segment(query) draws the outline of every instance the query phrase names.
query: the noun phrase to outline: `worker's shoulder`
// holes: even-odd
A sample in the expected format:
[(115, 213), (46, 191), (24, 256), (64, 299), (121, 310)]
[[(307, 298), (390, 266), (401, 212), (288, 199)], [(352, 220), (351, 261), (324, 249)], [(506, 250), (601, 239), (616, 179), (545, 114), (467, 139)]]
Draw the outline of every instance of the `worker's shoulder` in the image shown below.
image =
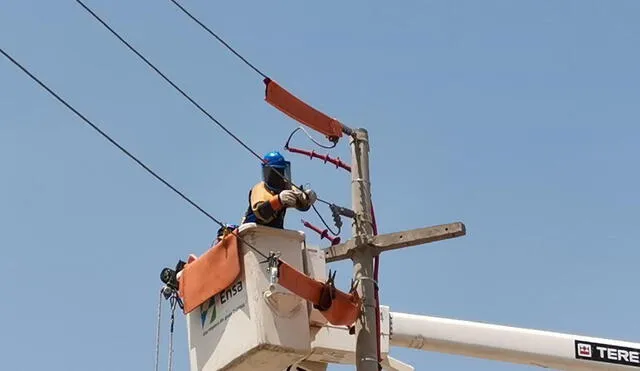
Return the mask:
[(260, 191), (264, 191), (269, 192), (269, 190), (266, 186), (265, 182), (263, 181), (261, 181), (257, 183), (251, 188), (251, 192)]
[(269, 190), (264, 181), (261, 181), (254, 185), (251, 190), (251, 196), (253, 199), (258, 198), (263, 199), (267, 199), (274, 195), (274, 193)]

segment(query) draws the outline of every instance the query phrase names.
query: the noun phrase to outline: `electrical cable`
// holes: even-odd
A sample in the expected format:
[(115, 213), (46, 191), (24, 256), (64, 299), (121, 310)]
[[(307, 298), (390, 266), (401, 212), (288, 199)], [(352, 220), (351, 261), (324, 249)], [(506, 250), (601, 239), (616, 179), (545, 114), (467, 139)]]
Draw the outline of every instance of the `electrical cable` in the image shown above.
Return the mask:
[(294, 134), (299, 130), (303, 130), (303, 131), (312, 142), (318, 146), (327, 149), (334, 149), (337, 144), (337, 142), (333, 142), (333, 145), (330, 146), (324, 145), (315, 140), (304, 127), (300, 126), (293, 130), (293, 131), (288, 138), (285, 145), (285, 148), (287, 148)]
[[(224, 227), (223, 223), (210, 214), (163, 178), (156, 173), (135, 156), (113, 139), (90, 120), (68, 103), (21, 64), (0, 47), (0, 53), (4, 55), (9, 60), (60, 102), (79, 117), (87, 124), (100, 134), (145, 170), (170, 189), (210, 219), (222, 227)], [(264, 258), (268, 258), (267, 256), (245, 241), (236, 234), (236, 236), (256, 252)]]
[(322, 216), (316, 208), (315, 205), (312, 205), (312, 207), (322, 222), (329, 232), (331, 232), (334, 236), (338, 236), (341, 232), (341, 228), (339, 227), (337, 233), (332, 230), (330, 226), (326, 222)]
[(194, 16), (178, 2), (174, 0), (169, 0), (173, 3), (183, 12), (211, 35), (215, 38), (229, 50), (234, 54), (253, 70), (267, 80), (268, 76), (256, 67), (245, 58), (237, 52), (226, 42), (209, 28)]
[[(207, 32), (241, 60), (248, 66), (262, 77), (266, 79), (270, 78), (266, 74), (256, 67), (219, 36), (197, 18), (176, 0), (169, 0), (175, 5), (185, 14), (200, 26)], [(300, 127), (297, 129), (302, 129), (312, 142), (319, 146), (326, 149), (332, 149), (338, 144), (335, 141), (332, 146), (327, 146), (316, 141), (304, 128)], [(291, 180), (286, 178), (283, 174), (280, 174), (277, 170), (275, 171), (282, 179), (287, 181), (295, 187), (298, 188)], [(331, 206), (333, 204), (319, 198), (316, 200)], [(317, 211), (314, 206), (314, 210), (322, 221), (322, 217), (318, 211)], [(290, 135), (288, 142), (296, 131), (295, 131)], [(326, 225), (323, 219), (323, 223)]]
[[(263, 160), (259, 155), (232, 133), (181, 89), (169, 79), (117, 33), (90, 9), (83, 3), (79, 0), (76, 0), (78, 3), (137, 55), (178, 91), (233, 138), (262, 162)], [(263, 78), (267, 79), (269, 77), (251, 63), (208, 27), (205, 25), (178, 2), (175, 0), (171, 0), (171, 2), (229, 50)], [(333, 142), (333, 146), (327, 146), (323, 145), (314, 139), (305, 129), (300, 127), (312, 142), (323, 148), (332, 149), (338, 144)], [(330, 231), (335, 235), (314, 205), (312, 205), (314, 210), (325, 226)], [(293, 187), (299, 188), (289, 179), (278, 171), (274, 169), (277, 174), (284, 180), (288, 181)], [(374, 279), (377, 279), (378, 271), (379, 257), (375, 257)], [(377, 349), (378, 355), (378, 359), (380, 359), (380, 353), (379, 334), (378, 335), (378, 345)], [(333, 204), (319, 198), (317, 200), (330, 206)], [(374, 235), (377, 234), (377, 227), (374, 220)], [(377, 309), (376, 314), (379, 322), (379, 309)], [(378, 297), (376, 288), (376, 302), (379, 303)], [(288, 142), (296, 131), (290, 135)], [(379, 333), (379, 324), (376, 324), (378, 329)]]
[(260, 160), (262, 161), (262, 157), (254, 151), (246, 144), (229, 130), (218, 120), (207, 111), (184, 91), (179, 87), (136, 49), (122, 37), (111, 27), (80, 0), (75, 0), (78, 3), (117, 38), (146, 63), (150, 67), (156, 72), (167, 82), (200, 110), (204, 114), (208, 117), (229, 135)]
[[(257, 68), (245, 58), (237, 52), (226, 42), (181, 5), (180, 3), (175, 0), (170, 1), (178, 7), (178, 8), (199, 25), (246, 64), (265, 79), (269, 77)], [(378, 290), (377, 286), (375, 290), (376, 310), (376, 322), (377, 336), (377, 353), (378, 361), (381, 361), (380, 336), (380, 328), (379, 323), (380, 319)], [(310, 140), (320, 147), (328, 149), (334, 148), (338, 143), (334, 141), (333, 146), (325, 146), (318, 142), (302, 127), (299, 127), (291, 133), (286, 143), (286, 147), (295, 133), (300, 129), (302, 129)], [(378, 283), (379, 261), (379, 256), (374, 257), (374, 280)], [(340, 227), (337, 234), (333, 232), (314, 205), (312, 205), (314, 210), (324, 225), (332, 234), (336, 235), (340, 233)], [(374, 211), (372, 206), (373, 231), (374, 235), (378, 234)], [(332, 204), (323, 200), (319, 199), (317, 200), (331, 206)], [(278, 174), (284, 179), (287, 180), (282, 174)]]
[[(137, 50), (101, 18), (80, 0), (75, 0), (80, 5), (119, 40), (140, 58), (157, 73), (168, 83), (194, 105), (204, 114), (221, 128), (258, 159), (262, 163), (264, 163), (263, 158), (229, 130), (218, 120), (193, 99), (190, 95), (180, 88)], [(274, 168), (275, 173), (294, 187), (302, 191), (302, 190), (283, 174)], [(328, 202), (317, 198), (317, 200), (329, 204)]]

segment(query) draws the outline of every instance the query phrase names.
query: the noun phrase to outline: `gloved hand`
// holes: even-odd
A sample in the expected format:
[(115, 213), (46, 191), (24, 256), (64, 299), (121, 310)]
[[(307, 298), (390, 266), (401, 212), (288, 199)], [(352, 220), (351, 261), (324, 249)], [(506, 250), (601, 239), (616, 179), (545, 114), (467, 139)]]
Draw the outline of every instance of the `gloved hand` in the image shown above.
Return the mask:
[(303, 192), (306, 194), (307, 202), (309, 205), (313, 205), (317, 199), (317, 196), (315, 192), (311, 189), (308, 189)]
[(291, 190), (284, 190), (279, 193), (278, 197), (279, 197), (281, 203), (286, 207), (293, 207), (297, 204), (298, 197), (295, 191)]

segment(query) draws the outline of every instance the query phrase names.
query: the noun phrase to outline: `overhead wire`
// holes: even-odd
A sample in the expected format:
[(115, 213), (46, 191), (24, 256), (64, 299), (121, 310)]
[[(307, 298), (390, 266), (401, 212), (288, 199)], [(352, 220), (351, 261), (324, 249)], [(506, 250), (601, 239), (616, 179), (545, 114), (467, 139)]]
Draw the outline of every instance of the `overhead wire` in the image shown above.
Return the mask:
[[(125, 40), (95, 13), (80, 0), (76, 0), (79, 4), (104, 26), (115, 36), (173, 87), (210, 119), (262, 162), (264, 161), (257, 153), (230, 131), (218, 120), (210, 114), (199, 104), (172, 81)], [(178, 190), (159, 176), (107, 135), (61, 98), (4, 51), (0, 49), (3, 55), (9, 59), (51, 94), (116, 146), (156, 178), (175, 192), (192, 205), (219, 225), (224, 227), (224, 224), (208, 213)], [(268, 78), (266, 74), (256, 67), (236, 51), (220, 37), (200, 21), (179, 3), (175, 0), (171, 0), (178, 8), (215, 38), (235, 55), (256, 72), (264, 78)], [(305, 129), (305, 134), (317, 145), (324, 148), (333, 148), (337, 143), (330, 147), (322, 145), (312, 138)], [(290, 183), (294, 187), (299, 188), (289, 179), (277, 170), (275, 172), (282, 178)], [(320, 214), (314, 206), (313, 208), (327, 228), (330, 229)], [(246, 244), (266, 259), (268, 257), (249, 244)], [(317, 200), (332, 207), (333, 203), (317, 198)], [(376, 272), (378, 262), (376, 260)]]
[[(268, 80), (268, 76), (256, 67), (240, 54), (225, 41), (197, 18), (176, 0), (169, 0), (190, 18), (203, 28), (206, 31), (247, 65), (264, 78)], [(379, 303), (378, 288), (377, 286), (379, 270), (379, 256), (374, 257), (374, 280), (376, 280), (375, 299), (377, 304), (376, 307), (376, 320), (377, 324), (376, 329), (378, 341), (377, 342), (377, 351), (378, 361), (381, 362), (380, 330), (379, 319), (380, 321)], [(337, 145), (335, 141), (331, 147), (323, 145), (316, 141), (304, 128), (300, 127), (310, 139), (317, 145), (322, 148), (331, 149)], [(378, 235), (377, 224), (375, 220), (375, 215), (372, 205), (373, 233), (374, 235)], [(314, 204), (313, 208), (327, 229), (333, 233), (331, 229), (324, 220)], [(287, 141), (287, 146), (295, 132), (299, 129), (297, 129), (292, 132)], [(329, 206), (334, 205), (324, 200), (318, 199), (318, 201), (322, 202)]]
[[(75, 1), (96, 20), (101, 24), (112, 34), (157, 73), (168, 83), (179, 92), (211, 120), (221, 128), (229, 135), (233, 138), (254, 156), (263, 163), (265, 162), (261, 156), (228, 129), (217, 119), (199, 104), (188, 94), (170, 79), (145, 57), (99, 16), (91, 9), (80, 0)], [(198, 21), (198, 23), (204, 27), (234, 53), (260, 74), (265, 75), (245, 59), (218, 36)], [(298, 187), (292, 180), (288, 178), (282, 173), (274, 168), (275, 173), (284, 180), (288, 182), (292, 187), (302, 191), (301, 187)], [(328, 205), (333, 205), (330, 202), (317, 198), (315, 199)], [(193, 16), (187, 12), (193, 20), (198, 20)], [(315, 212), (321, 217), (318, 211), (314, 208)], [(173, 2), (177, 5), (180, 4)], [(182, 7), (181, 9), (187, 10)]]
[[(265, 79), (269, 79), (268, 75), (258, 68), (246, 58), (236, 51), (233, 47), (196, 17), (179, 2), (176, 0), (170, 0), (174, 5), (195, 22), (243, 62), (262, 77)], [(306, 129), (302, 127), (299, 127), (291, 133), (287, 142), (288, 143), (297, 130), (302, 129), (310, 140), (320, 147), (327, 149), (332, 149), (338, 144), (335, 142), (330, 146), (324, 145), (320, 143), (310, 135)], [(317, 200), (330, 206), (334, 204), (318, 198)], [(288, 181), (283, 175), (278, 173), (280, 177)], [(318, 211), (316, 210), (317, 215), (322, 219)]]
[(260, 160), (262, 160), (261, 156), (253, 150), (239, 138), (229, 130), (218, 120), (207, 111), (188, 94), (178, 86), (145, 57), (110, 26), (92, 10), (80, 0), (75, 0), (79, 4), (118, 39), (124, 44), (167, 82), (200, 110), (204, 114), (208, 117), (230, 136)]
[(208, 27), (204, 24), (178, 2), (174, 0), (169, 0), (174, 4), (183, 12), (216, 39), (229, 50), (247, 65), (257, 73), (267, 80), (268, 76), (259, 69), (240, 54), (232, 47), (219, 36)]
[[(203, 214), (222, 227), (226, 225), (206, 211), (182, 192), (176, 188), (146, 165), (134, 155), (126, 149), (102, 130), (95, 124), (71, 105), (64, 99), (50, 88), (26, 68), (3, 49), (0, 46), (0, 53), (3, 55), (26, 74), (39, 85), (60, 102), (106, 139), (150, 174)], [(269, 257), (250, 244), (243, 240), (237, 234), (235, 235), (256, 252), (264, 258)]]

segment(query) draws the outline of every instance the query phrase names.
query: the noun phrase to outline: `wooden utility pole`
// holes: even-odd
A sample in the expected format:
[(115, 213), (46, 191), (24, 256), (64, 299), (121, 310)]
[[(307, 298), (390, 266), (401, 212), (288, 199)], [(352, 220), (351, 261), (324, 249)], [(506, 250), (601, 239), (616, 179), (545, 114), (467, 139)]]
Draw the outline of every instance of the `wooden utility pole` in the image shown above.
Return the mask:
[(344, 243), (324, 249), (327, 262), (331, 262), (351, 258), (354, 266), (354, 280), (363, 304), (362, 313), (355, 326), (356, 332), (356, 370), (361, 371), (380, 371), (380, 365), (377, 356), (377, 340), (376, 327), (376, 311), (375, 290), (378, 283), (373, 280), (373, 258), (381, 252), (396, 249), (462, 236), (466, 234), (465, 225), (460, 222), (381, 235), (373, 236), (373, 229), (371, 193), (369, 170), (369, 141), (368, 132), (364, 129), (361, 128), (349, 131), (352, 156), (351, 172), (352, 176), (352, 207), (355, 214), (352, 227), (353, 237)]

